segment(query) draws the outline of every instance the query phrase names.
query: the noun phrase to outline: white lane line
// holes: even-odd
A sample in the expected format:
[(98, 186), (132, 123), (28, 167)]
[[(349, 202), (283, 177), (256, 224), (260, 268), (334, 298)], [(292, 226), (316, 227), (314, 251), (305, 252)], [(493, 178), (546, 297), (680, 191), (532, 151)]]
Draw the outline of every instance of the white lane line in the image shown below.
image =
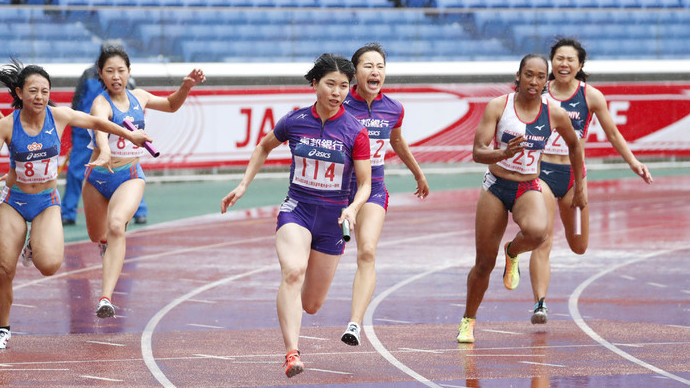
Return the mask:
[(348, 372), (337, 371), (320, 369), (313, 368), (309, 368), (309, 371), (317, 371), (327, 373), (337, 374), (346, 375), (352, 375), (352, 373)]
[(372, 300), (365, 314), (363, 322), (363, 327), (369, 341), (380, 355), (390, 363), (404, 373), (425, 385), (429, 387), (440, 388), (440, 386), (414, 371), (396, 359), (383, 345), (379, 340), (375, 332), (373, 324), (373, 313), (381, 302), (387, 297), (395, 291), (403, 287), (412, 282), (431, 274), (454, 267), (454, 264), (440, 267), (412, 276), (392, 286), (384, 291)]
[(124, 382), (124, 380), (107, 378), (95, 376), (85, 375), (81, 375), (80, 377), (88, 379), (100, 380), (104, 381), (117, 382)]
[(127, 345), (116, 343), (106, 342), (98, 341), (88, 340), (84, 342), (90, 343), (104, 345), (113, 346), (124, 347)]
[[(125, 264), (150, 260), (166, 256), (182, 254), (207, 249), (211, 249), (267, 240), (273, 239), (275, 235), (225, 242), (192, 247), (183, 248), (171, 251), (160, 252), (155, 254), (148, 255), (127, 259), (124, 262)], [(41, 285), (46, 282), (82, 273), (96, 270), (100, 271), (102, 268), (102, 263), (82, 268), (32, 280), (14, 286), (14, 291), (27, 287)]]
[(310, 336), (300, 335), (299, 338), (315, 340), (322, 341), (327, 341), (330, 339), (328, 338), (318, 337), (314, 337)]
[(216, 302), (216, 301), (200, 299), (189, 299), (186, 301), (191, 302), (201, 303), (210, 304), (215, 304)]
[(440, 350), (432, 350), (413, 348), (403, 347), (398, 349), (401, 350), (411, 352), (430, 353), (437, 354), (441, 354), (445, 352), (446, 351)]
[(411, 324), (413, 323), (409, 321), (397, 320), (389, 319), (377, 318), (376, 321), (381, 322), (395, 323), (402, 324)]
[(219, 326), (209, 325), (201, 324), (189, 323), (186, 325), (190, 326), (203, 328), (222, 329), (225, 327)]
[(647, 282), (647, 284), (654, 287), (663, 288), (667, 288), (667, 285), (662, 284), (653, 282)]
[(518, 363), (529, 364), (533, 365), (548, 366), (563, 368), (565, 368), (568, 366), (555, 364), (544, 363), (525, 361), (518, 361)]
[(31, 308), (35, 308), (38, 306), (33, 305), (29, 305), (13, 303), (12, 306), (13, 307)]
[[(158, 366), (152, 352), (152, 336), (158, 323), (162, 320), (165, 315), (180, 304), (201, 293), (216, 287), (240, 278), (272, 270), (279, 270), (279, 264), (273, 264), (258, 268), (258, 269), (235, 275), (210, 283), (189, 292), (181, 297), (177, 298), (161, 309), (150, 319), (142, 333), (141, 340), (141, 345), (142, 357), (147, 367), (158, 382), (165, 387), (176, 387), (165, 375)], [(275, 237), (271, 234), (270, 240)], [(270, 239), (264, 236), (262, 239)]]
[(217, 359), (228, 360), (234, 360), (234, 357), (228, 356), (219, 356), (200, 354), (194, 354), (194, 356), (197, 356), (203, 358)]
[(521, 333), (509, 331), (498, 330), (488, 329), (482, 329), (481, 331), (497, 333), (502, 334), (519, 335), (523, 333)]
[(631, 260), (620, 264), (611, 266), (587, 279), (578, 286), (569, 297), (568, 306), (571, 315), (574, 321), (584, 333), (606, 348), (624, 358), (636, 364), (668, 378), (678, 381), (690, 386), (690, 381), (647, 363), (623, 351), (600, 336), (586, 324), (579, 311), (578, 304), (579, 299), (585, 288), (603, 276), (618, 270), (623, 267), (657, 256), (667, 255), (680, 250), (688, 249), (688, 246), (648, 254), (636, 259)]

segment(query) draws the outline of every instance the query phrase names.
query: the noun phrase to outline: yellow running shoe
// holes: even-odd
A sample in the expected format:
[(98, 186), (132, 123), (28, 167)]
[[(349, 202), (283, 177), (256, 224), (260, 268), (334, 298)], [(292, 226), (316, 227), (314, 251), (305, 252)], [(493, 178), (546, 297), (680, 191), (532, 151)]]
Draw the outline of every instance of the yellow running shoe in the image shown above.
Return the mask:
[(520, 279), (519, 260), (519, 254), (514, 257), (510, 257), (507, 250), (509, 246), (512, 241), (505, 244), (504, 249), (506, 259), (506, 263), (503, 275), (503, 279), (504, 285), (508, 290), (512, 290), (518, 287)]
[(474, 343), (475, 339), (474, 338), (474, 333), (475, 319), (471, 318), (463, 317), (463, 318), (458, 329), (459, 333), (456, 340), (460, 343)]

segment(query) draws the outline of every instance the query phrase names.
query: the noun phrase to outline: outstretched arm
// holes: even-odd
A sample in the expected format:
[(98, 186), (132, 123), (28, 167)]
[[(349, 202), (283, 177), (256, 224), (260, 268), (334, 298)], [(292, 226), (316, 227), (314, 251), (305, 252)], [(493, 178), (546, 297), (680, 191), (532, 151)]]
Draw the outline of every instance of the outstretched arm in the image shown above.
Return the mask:
[(643, 179), (646, 183), (651, 184), (653, 179), (648, 169), (643, 163), (639, 162), (629, 148), (625, 139), (618, 129), (613, 120), (608, 109), (606, 100), (603, 94), (597, 89), (588, 85), (587, 90), (587, 98), (590, 110), (596, 115), (606, 135), (608, 140), (616, 150), (628, 164), (633, 171)]
[(391, 145), (397, 155), (412, 173), (417, 183), (415, 195), (422, 199), (429, 195), (429, 186), (425, 176), (409, 148), (408, 144), (402, 135), (401, 127), (397, 127), (392, 129), (390, 137)]
[(194, 69), (184, 78), (181, 86), (173, 93), (166, 97), (156, 96), (142, 89), (136, 89), (133, 91), (144, 107), (166, 112), (176, 112), (183, 104), (194, 86), (201, 82), (205, 82), (206, 78), (203, 71), (200, 69)]
[(271, 151), (282, 143), (274, 136), (274, 131), (270, 131), (267, 135), (263, 137), (253, 152), (251, 156), (243, 177), (237, 187), (225, 196), (221, 201), (221, 213), (225, 213), (229, 207), (231, 207), (242, 197), (260, 169), (262, 167)]

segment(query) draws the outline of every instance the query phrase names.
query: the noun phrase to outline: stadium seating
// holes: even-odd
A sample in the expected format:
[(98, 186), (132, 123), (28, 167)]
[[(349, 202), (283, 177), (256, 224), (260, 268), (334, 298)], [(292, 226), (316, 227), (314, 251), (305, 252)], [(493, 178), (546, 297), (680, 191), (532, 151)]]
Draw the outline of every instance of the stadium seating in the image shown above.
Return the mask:
[(188, 61), (197, 62), (228, 61), (309, 61), (324, 51), (338, 52), (347, 55), (366, 42), (377, 41), (383, 43), (392, 61), (436, 61), (518, 59), (527, 52), (545, 52), (557, 36), (570, 36), (582, 40), (591, 58), (600, 59), (637, 58), (645, 59), (690, 58), (690, 27), (690, 0), (400, 0), (407, 8), (395, 7), (396, 2), (388, 0), (53, 0), (65, 8), (60, 10), (4, 5), (0, 17), (1, 56), (17, 55), (29, 61), (72, 62), (83, 59), (92, 60), (102, 39), (122, 39), (133, 61)]

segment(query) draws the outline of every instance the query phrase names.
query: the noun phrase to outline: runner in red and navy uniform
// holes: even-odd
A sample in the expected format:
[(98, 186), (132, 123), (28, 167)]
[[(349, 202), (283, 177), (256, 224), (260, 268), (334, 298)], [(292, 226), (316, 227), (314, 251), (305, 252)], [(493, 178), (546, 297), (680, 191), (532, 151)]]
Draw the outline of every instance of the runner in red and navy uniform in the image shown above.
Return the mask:
[[(495, 265), (502, 238), (507, 226), (509, 211), (520, 230), (512, 240), (504, 245), (506, 264), (503, 278), (506, 289), (515, 289), (519, 283), (518, 254), (537, 248), (547, 237), (546, 208), (538, 180), (541, 155), (553, 128), (562, 136), (570, 151), (570, 161), (575, 173), (577, 188), (582, 188), (584, 152), (565, 110), (549, 103), (541, 95), (548, 77), (548, 61), (539, 55), (530, 54), (522, 58), (516, 78), (516, 92), (493, 99), (488, 104), (474, 136), (473, 157), (476, 162), (490, 165), (477, 203), (476, 222), (476, 261), (468, 276), (466, 308), (459, 329), (457, 340), (462, 343), (474, 342), (474, 327), (477, 312), (488, 286), (490, 275)], [(581, 189), (576, 189), (572, 204), (581, 208), (586, 205), (586, 193)]]
[[(372, 169), (372, 185), (370, 198), (357, 215), (358, 226), (355, 232), (357, 247), (357, 270), (353, 283), (352, 303), (350, 321), (340, 340), (355, 347), (361, 343), (360, 331), (363, 317), (372, 297), (376, 283), (375, 263), (376, 249), (382, 230), (388, 205), (389, 196), (384, 181), (384, 159), (390, 145), (398, 156), (413, 174), (417, 183), (415, 195), (424, 199), (429, 193), (429, 188), (426, 178), (411, 152), (402, 134), (404, 111), (402, 104), (382, 93), (386, 70), (386, 53), (378, 43), (369, 43), (356, 51), (351, 59), (356, 69), (356, 86), (352, 87), (344, 105), (347, 111), (352, 114), (368, 129)], [(357, 193), (354, 188), (350, 194), (351, 201)], [(357, 178), (353, 175), (353, 189)]]
[[(33, 65), (24, 66), (14, 59), (12, 64), (4, 66), (0, 71), (0, 81), (8, 88), (13, 99), (12, 106), (16, 111), (0, 120), (0, 142), (7, 144), (10, 154), (10, 170), (6, 178), (6, 186), (0, 200), (0, 265), (4, 270), (0, 272), (0, 349), (5, 349), (10, 338), (9, 316), (13, 293), (12, 284), (20, 252), (25, 266), (33, 263), (44, 276), (53, 275), (62, 265), (64, 253), (64, 237), (61, 219), (60, 200), (57, 190), (57, 168), (61, 136), (66, 126), (90, 127), (119, 135), (140, 145), (149, 139), (143, 131), (130, 132), (112, 123), (66, 107), (54, 107), (50, 100), (51, 78), (43, 68)], [(31, 222), (31, 232), (27, 239), (27, 222)]]
[[(313, 106), (294, 111), (283, 117), (261, 141), (253, 153), (240, 184), (221, 200), (221, 212), (225, 213), (245, 192), (272, 150), (287, 141), (292, 154), (292, 160), (288, 196), (279, 208), (276, 236), (276, 246), (282, 277), (277, 297), (277, 311), (287, 354), (285, 358), (285, 372), (288, 377), (301, 373), (304, 368), (298, 345), (303, 310), (314, 315), (324, 303), (344, 247), (340, 225), (346, 220), (354, 227), (357, 213), (368, 198), (371, 190), (371, 168), (367, 130), (350, 114), (345, 111), (342, 104), (347, 95), (355, 70), (351, 62), (344, 58), (333, 54), (323, 54), (316, 61), (313, 67), (305, 76), (315, 90), (317, 101)], [(357, 196), (348, 204), (352, 171), (357, 177)]]
[[(581, 143), (585, 145), (592, 118), (595, 114), (608, 139), (634, 172), (648, 183), (652, 183), (652, 177), (646, 166), (638, 161), (630, 150), (625, 140), (617, 128), (608, 110), (605, 97), (599, 90), (585, 83), (587, 75), (582, 69), (586, 58), (586, 52), (579, 42), (573, 39), (562, 38), (551, 47), (550, 56), (553, 69), (544, 95), (551, 101), (566, 110)], [(589, 226), (589, 207), (584, 207), (581, 212), (581, 234), (575, 234), (575, 215), (571, 208), (573, 194), (574, 174), (569, 161), (568, 148), (558, 134), (554, 133), (549, 140), (542, 159), (540, 178), (547, 207), (549, 223), (547, 241), (532, 252), (530, 260), (530, 275), (535, 303), (531, 323), (536, 324), (547, 323), (547, 310), (545, 299), (550, 281), (550, 265), (549, 258), (553, 240), (553, 222), (558, 207), (566, 238), (572, 251), (578, 254), (584, 254), (588, 246)], [(586, 192), (586, 179), (583, 183)]]

